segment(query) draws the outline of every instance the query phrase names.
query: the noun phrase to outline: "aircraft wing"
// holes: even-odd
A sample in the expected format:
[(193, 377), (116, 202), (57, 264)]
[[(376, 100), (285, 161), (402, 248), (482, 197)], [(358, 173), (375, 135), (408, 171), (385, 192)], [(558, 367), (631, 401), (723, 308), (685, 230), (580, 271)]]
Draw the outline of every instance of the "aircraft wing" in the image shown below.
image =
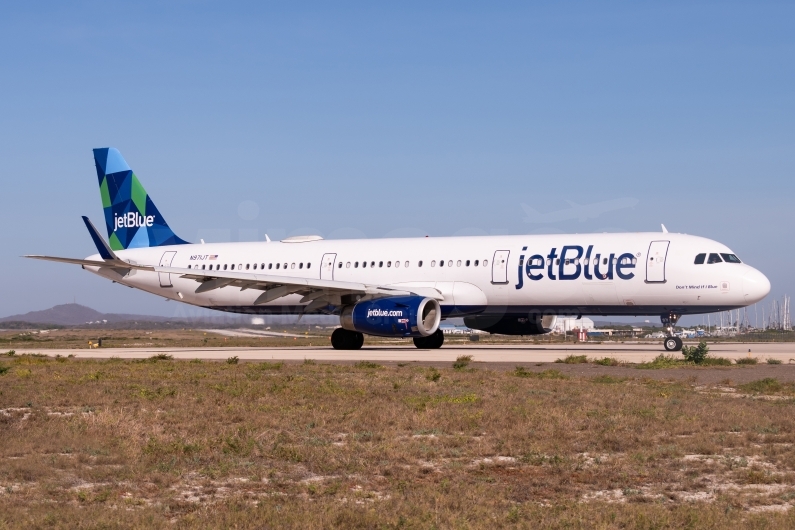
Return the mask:
[(23, 257), (27, 258), (81, 265), (87, 266), (106, 267), (117, 269), (130, 269), (150, 271), (154, 271), (154, 268), (150, 266), (145, 266), (129, 263), (114, 257), (115, 259), (104, 260), (102, 261), (79, 259), (59, 257), (40, 255), (24, 255)]
[(304, 311), (310, 311), (330, 305), (342, 305), (342, 297), (351, 296), (356, 300), (380, 298), (390, 296), (406, 296), (413, 295), (433, 298), (439, 300), (445, 299), (437, 289), (426, 287), (393, 287), (341, 281), (228, 271), (211, 271), (158, 266), (150, 268), (156, 272), (174, 274), (182, 278), (194, 280), (199, 283), (195, 291), (197, 294), (229, 286), (243, 290), (254, 289), (264, 291), (255, 301), (255, 305), (264, 304), (294, 293), (303, 295), (300, 303), (310, 302)]

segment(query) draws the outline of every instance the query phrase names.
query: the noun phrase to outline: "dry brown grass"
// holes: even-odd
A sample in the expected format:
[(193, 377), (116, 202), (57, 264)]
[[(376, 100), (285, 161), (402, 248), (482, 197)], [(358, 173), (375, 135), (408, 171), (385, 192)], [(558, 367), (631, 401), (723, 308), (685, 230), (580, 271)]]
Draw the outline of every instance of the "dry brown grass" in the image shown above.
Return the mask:
[(291, 527), (430, 528), (434, 527), (671, 528), (782, 528), (795, 526), (795, 425), (792, 395), (769, 381), (741, 389), (726, 384), (709, 388), (641, 379), (528, 376), (528, 371), (506, 372), (360, 364), (191, 362), (156, 359), (143, 361), (50, 359), (22, 356), (0, 360), (8, 369), (0, 380), (0, 526), (124, 527)]

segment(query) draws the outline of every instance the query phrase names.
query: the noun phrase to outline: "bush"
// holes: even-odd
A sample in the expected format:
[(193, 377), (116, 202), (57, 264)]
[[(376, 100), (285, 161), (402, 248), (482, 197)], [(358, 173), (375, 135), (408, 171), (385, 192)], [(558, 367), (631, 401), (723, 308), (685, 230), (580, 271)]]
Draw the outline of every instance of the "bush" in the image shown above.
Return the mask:
[(745, 384), (739, 386), (740, 389), (747, 392), (762, 393), (769, 393), (781, 391), (783, 387), (775, 378), (765, 378), (760, 380), (755, 381)]
[(550, 369), (539, 372), (530, 371), (521, 366), (517, 366), (513, 374), (518, 377), (544, 379), (568, 379), (568, 377), (557, 370)]
[(14, 356), (16, 354), (15, 350), (8, 350), (10, 351), (6, 352), (6, 355), (10, 357), (10, 356)]
[(623, 363), (614, 358), (610, 357), (605, 357), (601, 359), (593, 359), (591, 362), (598, 365), (607, 366), (618, 366)]
[(768, 358), (766, 362), (771, 365), (777, 365), (782, 364), (782, 361), (778, 359)]
[(163, 360), (173, 360), (173, 355), (162, 353), (149, 357), (149, 361), (155, 362)]
[(464, 356), (459, 356), (453, 364), (453, 368), (457, 370), (461, 370), (467, 367), (472, 360), (472, 355), (466, 355)]
[(686, 362), (673, 356), (669, 356), (664, 354), (659, 354), (656, 358), (649, 362), (643, 362), (636, 365), (636, 368), (643, 369), (660, 369), (677, 367), (682, 365)]
[(730, 359), (721, 357), (708, 357), (702, 361), (701, 366), (731, 366), (732, 362)]
[(746, 357), (744, 358), (739, 358), (735, 360), (736, 364), (741, 365), (754, 365), (758, 364), (758, 359), (754, 357)]
[(709, 350), (706, 341), (701, 340), (697, 346), (689, 347), (683, 346), (681, 352), (687, 362), (691, 362), (695, 364), (700, 364), (707, 358)]
[(0, 375), (2, 375), (9, 371), (10, 367), (4, 364), (0, 364)]
[(370, 361), (360, 361), (353, 365), (357, 368), (374, 369), (381, 368), (381, 365), (375, 363)]
[(233, 357), (229, 357), (226, 361), (227, 364), (238, 364), (239, 360), (238, 356), (231, 356)]
[(570, 355), (562, 359), (558, 359), (553, 362), (557, 363), (572, 364), (577, 364), (588, 363), (588, 359), (587, 359), (586, 355)]
[(426, 379), (429, 381), (434, 382), (438, 382), (439, 381), (441, 377), (441, 373), (435, 368), (430, 368), (427, 374), (426, 375)]

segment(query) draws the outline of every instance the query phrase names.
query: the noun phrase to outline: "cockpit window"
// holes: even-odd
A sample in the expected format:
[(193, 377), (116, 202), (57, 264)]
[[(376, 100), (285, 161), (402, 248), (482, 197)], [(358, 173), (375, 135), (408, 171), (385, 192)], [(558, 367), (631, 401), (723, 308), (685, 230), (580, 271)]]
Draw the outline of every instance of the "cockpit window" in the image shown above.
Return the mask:
[(708, 264), (720, 263), (723, 261), (717, 253), (710, 253), (709, 256), (708, 260)]
[(737, 256), (733, 254), (723, 253), (720, 254), (724, 261), (730, 263), (741, 263), (741, 262)]
[(699, 253), (695, 258), (694, 264), (704, 264), (706, 257), (706, 253)]

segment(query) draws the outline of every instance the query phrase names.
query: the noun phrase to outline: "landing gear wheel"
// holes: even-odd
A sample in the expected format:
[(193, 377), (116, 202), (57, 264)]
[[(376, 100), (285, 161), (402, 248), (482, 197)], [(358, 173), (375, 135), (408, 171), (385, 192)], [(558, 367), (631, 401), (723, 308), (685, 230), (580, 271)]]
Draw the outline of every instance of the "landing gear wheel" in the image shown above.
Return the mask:
[(441, 329), (437, 329), (437, 331), (431, 335), (426, 337), (415, 337), (413, 340), (416, 347), (422, 349), (436, 349), (441, 348), (444, 342), (444, 335)]
[(363, 334), (358, 332), (346, 330), (342, 328), (338, 328), (332, 333), (331, 340), (332, 348), (340, 350), (357, 350), (362, 347), (364, 340)]
[(680, 351), (683, 345), (682, 340), (678, 337), (667, 337), (664, 341), (664, 346), (666, 351)]

